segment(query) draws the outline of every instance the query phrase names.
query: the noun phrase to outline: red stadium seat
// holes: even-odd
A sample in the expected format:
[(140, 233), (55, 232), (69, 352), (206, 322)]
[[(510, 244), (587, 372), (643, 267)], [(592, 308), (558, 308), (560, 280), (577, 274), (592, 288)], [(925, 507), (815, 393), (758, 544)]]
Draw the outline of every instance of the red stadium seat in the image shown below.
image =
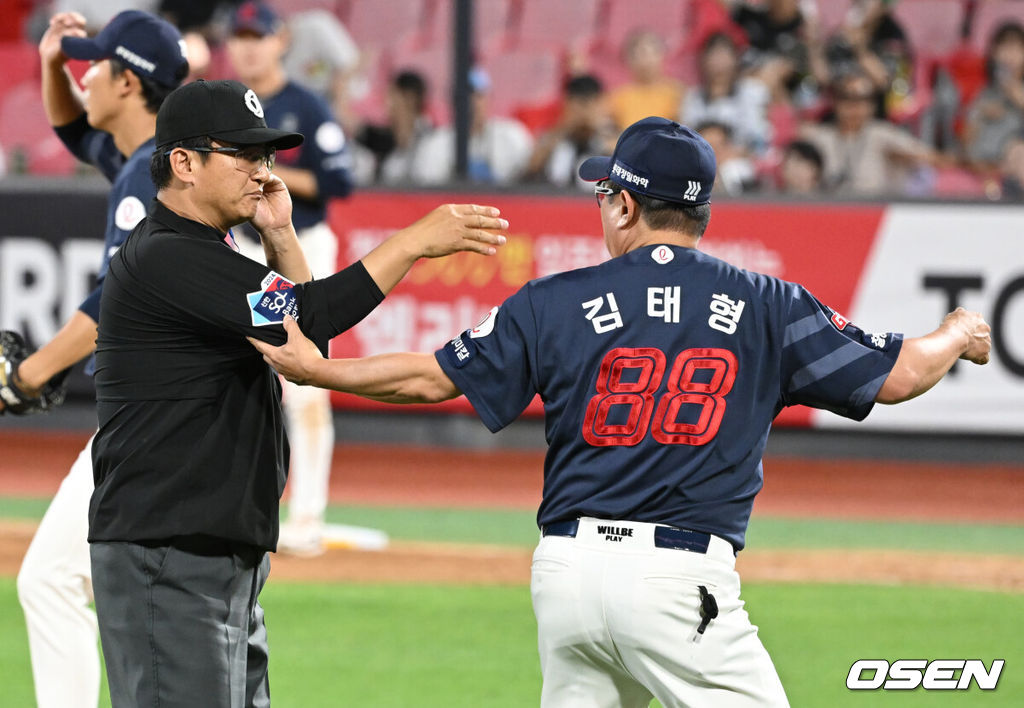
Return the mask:
[(339, 3), (335, 0), (268, 0), (268, 3), (280, 16), (285, 17), (295, 13), (313, 9), (322, 10), (326, 10), (333, 13), (339, 13)]
[(896, 4), (893, 14), (907, 35), (913, 50), (918, 56), (939, 57), (947, 55), (956, 49), (961, 43), (961, 33), (964, 16), (964, 0), (904, 0)]
[(669, 52), (679, 47), (685, 39), (690, 24), (693, 2), (689, 0), (647, 0), (640, 2), (633, 0), (608, 0), (600, 39), (600, 43), (609, 61), (622, 56), (623, 46), (631, 34), (640, 29), (650, 30), (660, 35), (665, 42)]
[(38, 81), (32, 80), (20, 84), (7, 92), (0, 103), (0, 142), (7, 157), (8, 171), (23, 170), (31, 174), (60, 175), (71, 175), (75, 170), (77, 162), (56, 136), (43, 109), (40, 87)]
[(984, 57), (989, 41), (992, 35), (1002, 23), (1015, 21), (1024, 26), (1024, 3), (1018, 0), (997, 2), (991, 1), (977, 3), (971, 31), (970, 40), (971, 47)]
[(520, 18), (515, 33), (514, 45), (518, 47), (559, 47), (566, 49), (574, 45), (588, 45), (595, 37), (598, 25), (599, 10), (601, 6), (599, 0), (523, 0)]
[[(507, 41), (509, 27), (513, 20), (513, 0), (488, 0), (473, 4), (473, 21), (474, 49), (480, 55), (492, 54), (503, 49)], [(428, 45), (439, 43), (451, 44), (454, 34), (454, 0), (439, 0), (433, 9), (429, 23), (422, 34), (422, 43)]]
[(936, 170), (933, 188), (933, 197), (981, 198), (986, 196), (986, 180), (974, 172), (957, 168), (941, 168)]
[(0, 42), (0, 86), (0, 94), (2, 94), (9, 88), (29, 80), (39, 81), (39, 65), (40, 61), (37, 48), (28, 42), (20, 41)]
[(490, 74), (493, 86), (490, 96), (490, 111), (496, 115), (513, 115), (517, 108), (548, 103), (559, 98), (561, 86), (560, 58), (554, 49), (518, 49), (495, 55), (485, 61), (484, 66)]
[(347, 29), (361, 49), (390, 47), (414, 32), (429, 19), (427, 0), (349, 0), (347, 12), (341, 18)]

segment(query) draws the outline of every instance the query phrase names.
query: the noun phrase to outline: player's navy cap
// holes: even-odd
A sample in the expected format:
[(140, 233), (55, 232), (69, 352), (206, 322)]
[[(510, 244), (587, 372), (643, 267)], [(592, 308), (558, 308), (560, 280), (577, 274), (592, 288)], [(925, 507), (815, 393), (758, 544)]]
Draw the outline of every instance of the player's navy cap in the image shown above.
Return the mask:
[(579, 175), (585, 181), (596, 181), (607, 179), (632, 192), (686, 205), (701, 205), (709, 202), (716, 173), (716, 161), (713, 149), (705, 139), (690, 128), (660, 117), (648, 117), (633, 124), (622, 132), (611, 157), (600, 156), (588, 158), (579, 166)]
[(233, 15), (231, 25), (232, 33), (236, 35), (248, 32), (260, 36), (260, 37), (276, 33), (282, 26), (282, 20), (270, 6), (256, 0), (247, 0), (238, 7)]
[(96, 61), (111, 58), (116, 58), (137, 74), (166, 87), (176, 87), (188, 72), (185, 45), (179, 32), (173, 25), (149, 13), (136, 10), (127, 10), (118, 14), (93, 38), (87, 38), (66, 36), (61, 39), (62, 52), (72, 59)]
[(262, 106), (254, 91), (236, 80), (198, 81), (180, 87), (167, 96), (157, 115), (156, 126), (156, 146), (162, 147), (174, 142), (204, 136), (240, 145), (269, 145), (277, 149), (295, 148), (303, 142), (303, 135), (267, 127)]

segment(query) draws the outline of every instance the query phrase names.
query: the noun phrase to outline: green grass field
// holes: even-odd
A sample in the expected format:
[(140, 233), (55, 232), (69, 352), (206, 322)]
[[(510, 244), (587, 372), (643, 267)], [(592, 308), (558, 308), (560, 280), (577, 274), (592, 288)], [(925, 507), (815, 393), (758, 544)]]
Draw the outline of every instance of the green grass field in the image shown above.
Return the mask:
[[(345, 706), (520, 707), (538, 704), (540, 676), (535, 647), (535, 627), (527, 587), (478, 587), (270, 583), (263, 594), (271, 648), (271, 687), (274, 706), (301, 708)], [(1024, 595), (927, 588), (831, 585), (749, 584), (745, 591), (748, 607), (776, 664), (794, 706), (1019, 706), (1024, 690), (1024, 645), (1019, 618), (1024, 617)], [(849, 692), (844, 685), (849, 666), (858, 658), (959, 658), (1006, 659), (1006, 664), (997, 691), (941, 694), (933, 692)], [(32, 686), (23, 626), (12, 579), (1, 579), (0, 590), (0, 665), (6, 679), (2, 706), (32, 706)]]
[[(263, 593), (271, 648), (271, 691), (276, 707), (357, 706), (536, 706), (541, 677), (535, 647), (535, 625), (527, 586), (479, 587), (416, 585), (299, 584), (272, 580)], [(750, 583), (743, 590), (749, 611), (771, 653), (794, 706), (1019, 706), (1024, 688), (1024, 595), (928, 587)], [(748, 541), (755, 548), (905, 548), (1024, 555), (1024, 527), (1004, 525), (922, 524), (754, 518)], [(537, 538), (532, 512), (518, 511), (344, 507), (330, 509), (332, 521), (381, 527), (397, 539), (434, 540), (531, 546)], [(1007, 661), (997, 691), (937, 692), (851, 692), (844, 687), (847, 673), (855, 659), (960, 658)], [(0, 705), (18, 707), (34, 704), (25, 632), (12, 578), (0, 578), (0, 671), (6, 679)], [(38, 518), (45, 507), (45, 500), (0, 500), (0, 518)]]

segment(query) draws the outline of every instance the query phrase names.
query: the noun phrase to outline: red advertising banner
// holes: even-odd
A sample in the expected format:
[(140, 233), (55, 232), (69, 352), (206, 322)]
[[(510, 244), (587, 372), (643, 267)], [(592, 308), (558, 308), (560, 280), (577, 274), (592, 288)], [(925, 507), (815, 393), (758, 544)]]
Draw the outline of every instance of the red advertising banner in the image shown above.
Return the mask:
[[(331, 356), (345, 358), (400, 351), (434, 351), (457, 334), (473, 325), (530, 279), (599, 263), (609, 257), (602, 237), (598, 210), (592, 198), (491, 194), (390, 193), (374, 192), (331, 204), (330, 223), (339, 240), (339, 265), (356, 261), (397, 230), (417, 220), (439, 204), (467, 202), (496, 205), (510, 224), (509, 242), (492, 258), (468, 253), (442, 259), (420, 261), (370, 317), (332, 342)], [(700, 249), (741, 267), (802, 283), (827, 304), (842, 312), (848, 311), (885, 208), (871, 205), (722, 204), (714, 204), (711, 224)], [(786, 425), (810, 425), (809, 410), (795, 407), (784, 412), (776, 422)], [(335, 393), (335, 406), (359, 409), (393, 407)], [(469, 403), (462, 398), (437, 406), (423, 406), (416, 409), (470, 411)], [(542, 411), (537, 398), (528, 411), (535, 415)]]

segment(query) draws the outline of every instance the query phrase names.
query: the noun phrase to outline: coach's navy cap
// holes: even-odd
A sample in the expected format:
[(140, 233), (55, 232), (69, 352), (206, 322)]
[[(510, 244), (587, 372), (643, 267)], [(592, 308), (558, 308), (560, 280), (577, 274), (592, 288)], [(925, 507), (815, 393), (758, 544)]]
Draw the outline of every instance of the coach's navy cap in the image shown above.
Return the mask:
[(180, 87), (167, 96), (157, 115), (156, 126), (156, 146), (162, 147), (178, 141), (204, 136), (240, 145), (269, 145), (278, 149), (295, 148), (303, 142), (303, 135), (267, 127), (262, 106), (254, 91), (235, 80), (204, 81), (199, 80)]
[(118, 14), (93, 38), (87, 38), (66, 36), (61, 39), (62, 52), (72, 59), (96, 61), (111, 58), (116, 58), (139, 76), (146, 78), (166, 87), (176, 87), (188, 73), (185, 45), (179, 32), (173, 25), (149, 13), (136, 10), (127, 10)]
[(579, 175), (585, 181), (596, 181), (607, 179), (630, 191), (655, 198), (687, 205), (701, 205), (709, 202), (716, 173), (716, 159), (712, 148), (704, 138), (689, 128), (664, 118), (648, 117), (631, 125), (620, 135), (612, 155), (587, 158), (579, 167)]
[(254, 0), (247, 0), (238, 7), (232, 18), (232, 33), (236, 35), (248, 32), (261, 37), (275, 33), (282, 27), (282, 20), (268, 4)]

